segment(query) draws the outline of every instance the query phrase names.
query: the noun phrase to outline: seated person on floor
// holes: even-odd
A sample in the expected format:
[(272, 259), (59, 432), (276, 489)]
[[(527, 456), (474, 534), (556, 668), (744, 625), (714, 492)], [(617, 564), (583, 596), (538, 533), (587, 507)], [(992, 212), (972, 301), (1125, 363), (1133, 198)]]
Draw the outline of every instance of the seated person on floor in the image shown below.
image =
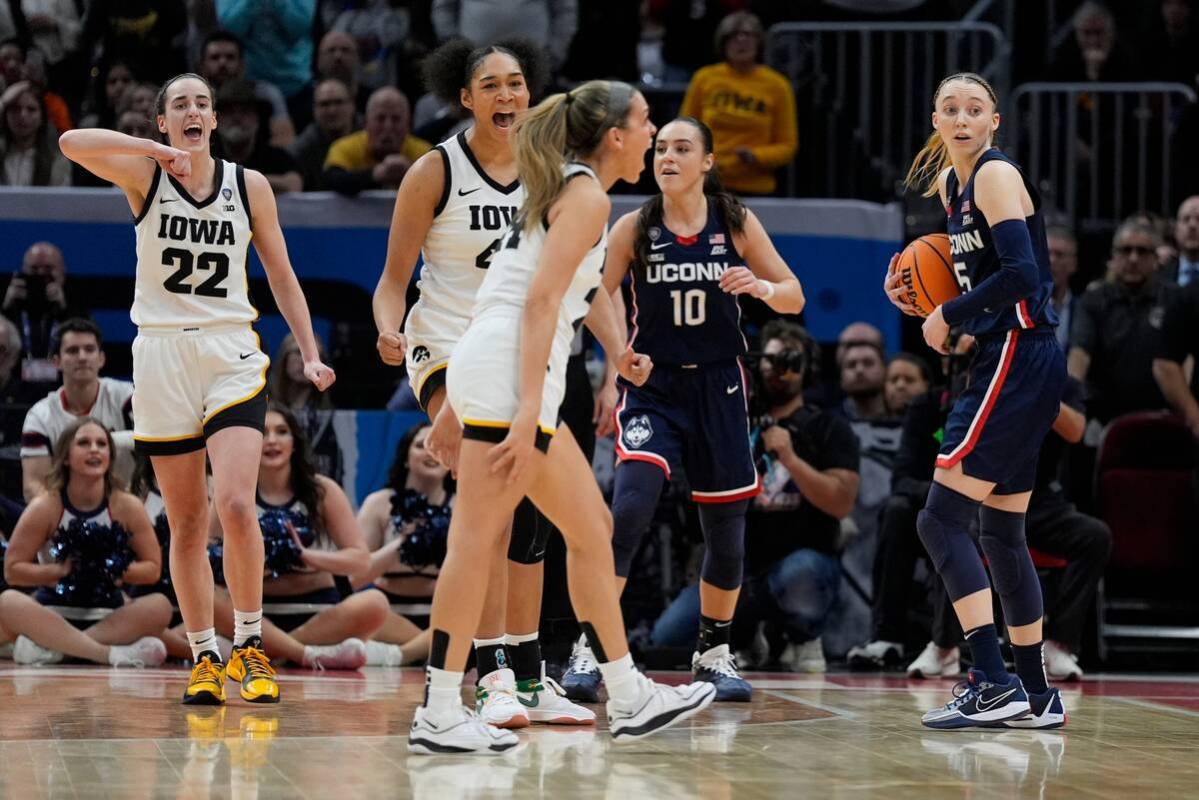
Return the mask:
[(55, 455), (43, 492), (32, 501), (18, 521), (4, 560), (5, 579), (11, 587), (38, 587), (32, 597), (12, 588), (0, 593), (0, 642), (14, 642), (13, 659), (22, 664), (59, 663), (66, 656), (116, 666), (158, 666), (166, 658), (166, 647), (156, 635), (165, 629), (172, 613), (169, 601), (159, 594), (131, 600), (121, 591), (125, 584), (152, 584), (160, 578), (160, 554), (150, 522), (139, 499), (117, 487), (113, 475), (114, 442), (108, 430), (88, 416), (68, 427), (55, 444)]
[(366, 572), (355, 577), (355, 586), (372, 586), (384, 592), (393, 607), (388, 620), (375, 636), (376, 640), (403, 645), (403, 663), (412, 663), (426, 658), (429, 647), (429, 610), (440, 566), (445, 556), (453, 486), (447, 469), (424, 448), (431, 428), (430, 422), (421, 422), (409, 429), (397, 444), (386, 487), (367, 495), (358, 513), (358, 522), (371, 549), (370, 564)]
[[(263, 643), (271, 657), (314, 668), (355, 669), (368, 663), (386, 663), (394, 646), (369, 641), (383, 625), (389, 612), (387, 598), (377, 589), (351, 594), (348, 577), (365, 571), (369, 553), (345, 492), (332, 480), (316, 473), (304, 431), (291, 411), (272, 403), (267, 413), (258, 482), (257, 511), (266, 553), (263, 593)], [(216, 631), (229, 638), (233, 631), (232, 605), (226, 591), (217, 589)], [(221, 537), (218, 515), (210, 515), (214, 538)]]

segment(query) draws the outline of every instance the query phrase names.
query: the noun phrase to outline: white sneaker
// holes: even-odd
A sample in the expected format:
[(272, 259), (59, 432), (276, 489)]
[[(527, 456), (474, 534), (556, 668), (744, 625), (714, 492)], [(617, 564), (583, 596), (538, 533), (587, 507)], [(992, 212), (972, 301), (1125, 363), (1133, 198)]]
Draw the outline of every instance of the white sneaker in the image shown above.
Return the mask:
[(113, 666), (119, 667), (124, 666), (141, 668), (160, 666), (166, 660), (167, 652), (165, 644), (156, 637), (148, 636), (141, 638), (129, 645), (114, 645), (110, 647), (109, 656), (109, 663)]
[(41, 665), (56, 664), (62, 662), (64, 657), (62, 653), (42, 647), (26, 636), (21, 635), (16, 639), (13, 649), (13, 659), (15, 663), (27, 665)]
[(454, 711), (441, 715), (435, 714), (425, 707), (421, 706), (416, 709), (408, 740), (408, 750), (413, 753), (424, 754), (468, 753), (497, 754), (511, 749), (519, 743), (518, 735), (484, 723), (481, 719), (464, 707), (456, 706)]
[(400, 667), (403, 663), (403, 655), (401, 646), (394, 644), (372, 640), (365, 642), (366, 652), (366, 666)]
[(1082, 680), (1083, 672), (1077, 662), (1077, 657), (1057, 642), (1050, 640), (1045, 640), (1043, 644), (1043, 656), (1045, 668), (1049, 676), (1055, 680), (1068, 682)]
[(476, 687), (476, 713), (484, 723), (501, 728), (516, 728), (527, 727), (531, 722), (528, 714), (516, 695), (515, 676), (511, 669), (505, 668), (492, 672), (480, 679)]
[(780, 657), (781, 661), (790, 671), (815, 674), (824, 673), (827, 668), (821, 637), (816, 638), (802, 643), (789, 643)]
[(957, 677), (961, 675), (960, 654), (959, 648), (942, 649), (930, 641), (920, 655), (907, 667), (907, 677), (915, 678)]
[(899, 643), (880, 640), (875, 640), (862, 645), (851, 648), (847, 654), (847, 660), (851, 669), (878, 669), (900, 664), (903, 653), (903, 647)]
[(303, 666), (313, 669), (323, 669), (355, 670), (365, 665), (367, 660), (367, 649), (362, 640), (355, 638), (349, 638), (336, 645), (308, 645), (304, 646)]
[(525, 709), (530, 722), (572, 725), (594, 725), (596, 713), (569, 700), (561, 686), (554, 680), (546, 676), (544, 660), (541, 664), (541, 678), (518, 682), (515, 694), (519, 702)]
[(636, 678), (640, 690), (638, 698), (629, 705), (610, 698), (606, 706), (611, 734), (616, 742), (631, 741), (645, 737), (670, 727), (692, 716), (707, 707), (715, 699), (716, 687), (711, 683), (699, 682), (672, 687), (656, 683), (638, 672)]

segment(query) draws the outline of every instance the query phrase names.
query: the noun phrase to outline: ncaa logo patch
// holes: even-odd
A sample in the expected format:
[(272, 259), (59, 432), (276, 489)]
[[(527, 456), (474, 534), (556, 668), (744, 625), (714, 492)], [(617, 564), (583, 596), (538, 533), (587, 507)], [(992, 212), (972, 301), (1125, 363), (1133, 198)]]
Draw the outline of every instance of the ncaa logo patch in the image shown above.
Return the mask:
[(414, 348), (411, 352), (411, 359), (413, 364), (419, 364), (429, 359), (430, 357), (430, 350), (425, 346), (421, 345)]
[(651, 423), (646, 415), (640, 415), (631, 419), (624, 430), (623, 439), (628, 446), (635, 448), (639, 448), (652, 437), (653, 433)]

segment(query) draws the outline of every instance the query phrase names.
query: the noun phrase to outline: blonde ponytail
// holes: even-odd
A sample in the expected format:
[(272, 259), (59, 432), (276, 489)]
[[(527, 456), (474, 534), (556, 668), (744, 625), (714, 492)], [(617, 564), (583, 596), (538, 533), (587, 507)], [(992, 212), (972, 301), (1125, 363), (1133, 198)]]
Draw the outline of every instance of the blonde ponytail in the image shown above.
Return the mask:
[(943, 170), (953, 164), (947, 148), (940, 134), (934, 131), (914, 159), (905, 178), (904, 184), (907, 188), (921, 190), (923, 197), (930, 197), (938, 193), (938, 177)]
[(518, 119), (514, 131), (517, 168), (526, 195), (520, 211), (521, 227), (526, 230), (541, 221), (564, 187), (563, 167), (567, 159), (589, 156), (600, 146), (609, 128), (624, 126), (636, 90), (628, 84), (614, 81), (590, 81), (566, 93), (552, 95)]
[(563, 168), (565, 161), (567, 118), (569, 107), (566, 93), (551, 96), (529, 111), (527, 115), (517, 121), (515, 128), (515, 149), (518, 172), (525, 195), (521, 210), (522, 227), (526, 230), (546, 214), (564, 185)]

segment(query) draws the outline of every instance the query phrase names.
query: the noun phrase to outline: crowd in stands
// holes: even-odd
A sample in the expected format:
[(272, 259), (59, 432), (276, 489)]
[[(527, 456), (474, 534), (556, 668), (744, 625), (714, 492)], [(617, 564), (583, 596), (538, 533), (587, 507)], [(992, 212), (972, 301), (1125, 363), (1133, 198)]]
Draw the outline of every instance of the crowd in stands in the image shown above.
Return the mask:
[[(194, 69), (216, 88), (218, 155), (261, 171), (277, 193), (330, 190), (346, 195), (397, 187), (414, 160), (464, 125), (457, 111), (424, 94), (418, 64), (438, 42), (460, 35), (482, 45), (518, 33), (551, 52), (555, 86), (595, 77), (644, 78), (637, 45), (650, 39), (660, 46), (650, 82), (687, 83), (680, 110), (713, 128), (717, 163), (729, 188), (746, 195), (778, 194), (777, 170), (793, 161), (802, 140), (793, 87), (765, 62), (765, 30), (776, 21), (858, 19), (879, 3), (651, 0), (640, 15), (600, 0), (254, 1), (248, 0), (0, 1), (0, 185), (82, 186), (95, 181), (59, 154), (55, 136), (73, 126), (103, 126), (146, 138), (158, 135), (153, 113), (157, 85), (168, 75)], [(941, 428), (969, 361), (968, 336), (940, 364), (915, 352), (889, 352), (883, 333), (865, 322), (846, 326), (828, 355), (796, 320), (773, 320), (753, 332), (751, 426), (762, 487), (748, 518), (745, 582), (735, 620), (734, 641), (743, 665), (822, 672), (829, 656), (863, 667), (907, 665), (910, 676), (959, 675), (961, 633), (916, 535), (916, 516), (929, 489)], [(0, 539), (6, 542), (0, 611), (0, 651), (34, 664), (69, 657), (112, 664), (188, 657), (170, 607), (169, 542), (153, 475), (132, 457), (130, 383), (107, 375), (104, 340), (54, 243), (37, 242), (4, 287), (0, 327), (0, 496)], [(273, 355), (268, 390), (273, 402), (262, 452), (258, 509), (268, 543), (267, 648), (284, 660), (309, 667), (412, 664), (427, 654), (426, 619), (454, 483), (422, 446), (429, 428), (418, 424), (399, 443), (388, 479), (355, 510), (341, 487), (344, 470), (329, 399), (305, 382), (296, 342), (288, 336)], [(1059, 339), (1074, 380), (1042, 455), (1029, 518), (1028, 543), (1061, 570), (1058, 591), (1047, 597), (1046, 662), (1054, 678), (1076, 678), (1113, 534), (1095, 514), (1091, 472), (1104, 425), (1131, 412), (1168, 409), (1182, 418), (1199, 441), (1199, 179), (1197, 170), (1172, 222), (1138, 213), (1118, 225), (1105, 263), (1086, 263), (1069, 225), (1048, 231)], [(1199, 18), (1188, 0), (1164, 0), (1159, 17), (1080, 2), (1045, 77), (1069, 81), (1173, 80), (1199, 87)], [(75, 608), (67, 567), (46, 551), (56, 527), (72, 519), (119, 529), (135, 555), (121, 574), (101, 576), (139, 599), (110, 595), (102, 618), (51, 622), (27, 593), (58, 592), (57, 608)], [(640, 650), (691, 654), (699, 597), (694, 519), (664, 511), (681, 574), (643, 627)], [(932, 18), (961, 4), (928, 1), (880, 19)], [(634, 569), (654, 576), (653, 553), (641, 553)], [(412, 407), (402, 385), (389, 408)]]

